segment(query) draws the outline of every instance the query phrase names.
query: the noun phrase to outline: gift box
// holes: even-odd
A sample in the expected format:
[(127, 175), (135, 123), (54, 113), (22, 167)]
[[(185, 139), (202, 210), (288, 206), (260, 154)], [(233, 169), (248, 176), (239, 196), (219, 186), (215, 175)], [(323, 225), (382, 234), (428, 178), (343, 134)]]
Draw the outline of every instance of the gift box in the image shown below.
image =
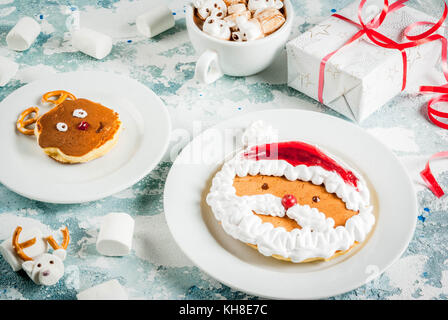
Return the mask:
[[(287, 43), (288, 77), (288, 85), (319, 101), (319, 83), (322, 88), (321, 102), (347, 117), (356, 121), (361, 122), (392, 98), (401, 92), (403, 88), (403, 56), (399, 50), (381, 47), (373, 43), (365, 34), (350, 44), (344, 45), (361, 29), (354, 24), (339, 18), (332, 16)], [(414, 88), (422, 83), (422, 75), (425, 75), (425, 80), (432, 78), (433, 84), (442, 81), (440, 72), (435, 67), (440, 60), (440, 44), (437, 40), (406, 49), (407, 72), (406, 79), (406, 89)], [(403, 42), (403, 29), (417, 21), (429, 21), (434, 22), (438, 19), (405, 5), (393, 11), (388, 13), (382, 24), (375, 30), (397, 42)], [(368, 22), (380, 12), (383, 6), (383, 0), (369, 1), (369, 6), (363, 10), (364, 21)], [(356, 1), (337, 13), (359, 24), (358, 15), (359, 2)], [(339, 50), (326, 61), (324, 73), (319, 77), (322, 59), (335, 50)], [(427, 76), (430, 72), (434, 76)]]

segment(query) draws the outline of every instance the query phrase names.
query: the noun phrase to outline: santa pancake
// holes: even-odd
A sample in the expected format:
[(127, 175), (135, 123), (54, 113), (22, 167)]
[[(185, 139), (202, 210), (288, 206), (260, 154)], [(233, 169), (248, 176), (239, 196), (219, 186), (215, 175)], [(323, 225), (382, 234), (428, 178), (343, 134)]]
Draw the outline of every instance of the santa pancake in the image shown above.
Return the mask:
[(215, 217), (220, 223), (226, 233), (258, 250), (263, 255), (298, 263), (329, 259), (348, 252), (355, 246), (364, 241), (373, 227), (375, 220), (370, 203), (370, 193), (362, 176), (354, 170), (316, 146), (299, 141), (285, 141), (249, 146), (225, 163), (213, 179), (211, 188), (206, 199)]

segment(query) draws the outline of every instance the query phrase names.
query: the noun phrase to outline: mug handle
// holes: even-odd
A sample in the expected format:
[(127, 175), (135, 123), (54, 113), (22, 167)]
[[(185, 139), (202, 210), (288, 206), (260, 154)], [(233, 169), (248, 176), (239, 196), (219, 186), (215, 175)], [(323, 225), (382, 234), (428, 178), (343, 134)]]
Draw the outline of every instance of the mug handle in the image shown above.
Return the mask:
[(208, 49), (198, 58), (195, 69), (195, 79), (202, 83), (209, 84), (214, 82), (218, 79), (223, 76), (223, 74), (219, 65), (218, 58), (218, 54), (214, 51)]

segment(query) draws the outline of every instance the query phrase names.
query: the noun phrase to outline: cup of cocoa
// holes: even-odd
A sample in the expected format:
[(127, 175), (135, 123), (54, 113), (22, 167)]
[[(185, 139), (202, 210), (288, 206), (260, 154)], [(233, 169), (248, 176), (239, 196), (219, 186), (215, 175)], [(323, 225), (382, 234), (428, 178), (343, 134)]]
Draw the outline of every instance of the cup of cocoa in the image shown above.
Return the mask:
[(215, 81), (225, 74), (232, 76), (249, 76), (260, 72), (272, 64), (283, 49), (290, 35), (294, 17), (294, 13), (290, 0), (195, 0), (186, 7), (186, 22), (188, 34), (195, 49), (199, 54), (195, 69), (195, 77), (199, 82), (209, 84)]

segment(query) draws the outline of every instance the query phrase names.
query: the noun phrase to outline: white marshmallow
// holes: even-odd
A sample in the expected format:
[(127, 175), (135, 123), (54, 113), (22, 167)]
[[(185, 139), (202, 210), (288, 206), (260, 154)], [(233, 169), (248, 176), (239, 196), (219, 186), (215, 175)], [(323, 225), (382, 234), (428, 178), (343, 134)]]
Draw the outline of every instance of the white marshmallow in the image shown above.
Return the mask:
[(17, 72), (18, 68), (18, 64), (11, 60), (0, 56), (0, 87), (2, 87), (6, 85)]
[(123, 256), (128, 254), (132, 247), (133, 232), (135, 223), (133, 218), (129, 215), (125, 213), (110, 213), (103, 217), (96, 244), (97, 251), (103, 255), (110, 256)]
[(41, 26), (37, 21), (30, 17), (24, 17), (19, 20), (15, 26), (11, 29), (6, 37), (6, 41), (9, 48), (13, 50), (19, 51), (23, 51), (28, 49), (33, 43), (41, 31)]
[(229, 40), (231, 35), (231, 33), (230, 28), (226, 21), (212, 17), (208, 17), (205, 21), (203, 25), (203, 31), (208, 34), (216, 38), (224, 40)]
[(236, 23), (237, 19), (245, 19), (246, 21), (250, 19), (251, 17), (252, 16), (250, 11), (247, 10), (242, 12), (232, 14), (225, 17), (224, 19), (227, 23), (233, 32), (234, 31), (238, 31), (237, 25)]
[(258, 39), (263, 37), (264, 35), (260, 24), (258, 20), (256, 19), (244, 20), (246, 19), (237, 19), (237, 25), (243, 37), (244, 42), (245, 41), (250, 41)]
[(80, 300), (128, 300), (128, 295), (126, 291), (120, 284), (116, 279), (111, 280), (85, 290), (77, 294), (77, 299)]
[(212, 14), (212, 12), (220, 11), (225, 15), (223, 16), (227, 15), (227, 7), (224, 1), (222, 0), (195, 0), (193, 4), (196, 7), (198, 16), (203, 20), (204, 20)]
[(248, 3), (248, 9), (251, 11), (255, 11), (264, 9), (269, 8), (281, 9), (283, 6), (283, 2), (280, 0), (249, 0)]
[(173, 27), (175, 24), (174, 18), (171, 10), (167, 6), (162, 4), (141, 15), (138, 16), (136, 20), (136, 25), (139, 32), (145, 36), (149, 37), (153, 37)]
[(81, 29), (73, 31), (72, 36), (72, 43), (75, 48), (84, 53), (97, 59), (102, 59), (110, 53), (112, 49), (112, 38), (106, 35), (96, 31), (86, 28), (81, 28)]
[[(33, 238), (36, 238), (36, 243), (30, 247), (23, 249), (24, 253), (31, 258), (34, 259), (49, 251), (48, 243), (45, 240), (40, 229), (34, 228), (29, 228), (22, 231), (19, 236), (19, 243), (27, 241)], [(21, 270), (24, 262), (16, 253), (12, 246), (12, 236), (3, 242), (0, 246), (0, 251), (3, 257), (10, 265), (15, 272)]]
[(236, 13), (240, 13), (246, 11), (246, 5), (242, 3), (237, 3), (239, 4), (235, 4), (228, 7), (228, 14), (230, 15)]

